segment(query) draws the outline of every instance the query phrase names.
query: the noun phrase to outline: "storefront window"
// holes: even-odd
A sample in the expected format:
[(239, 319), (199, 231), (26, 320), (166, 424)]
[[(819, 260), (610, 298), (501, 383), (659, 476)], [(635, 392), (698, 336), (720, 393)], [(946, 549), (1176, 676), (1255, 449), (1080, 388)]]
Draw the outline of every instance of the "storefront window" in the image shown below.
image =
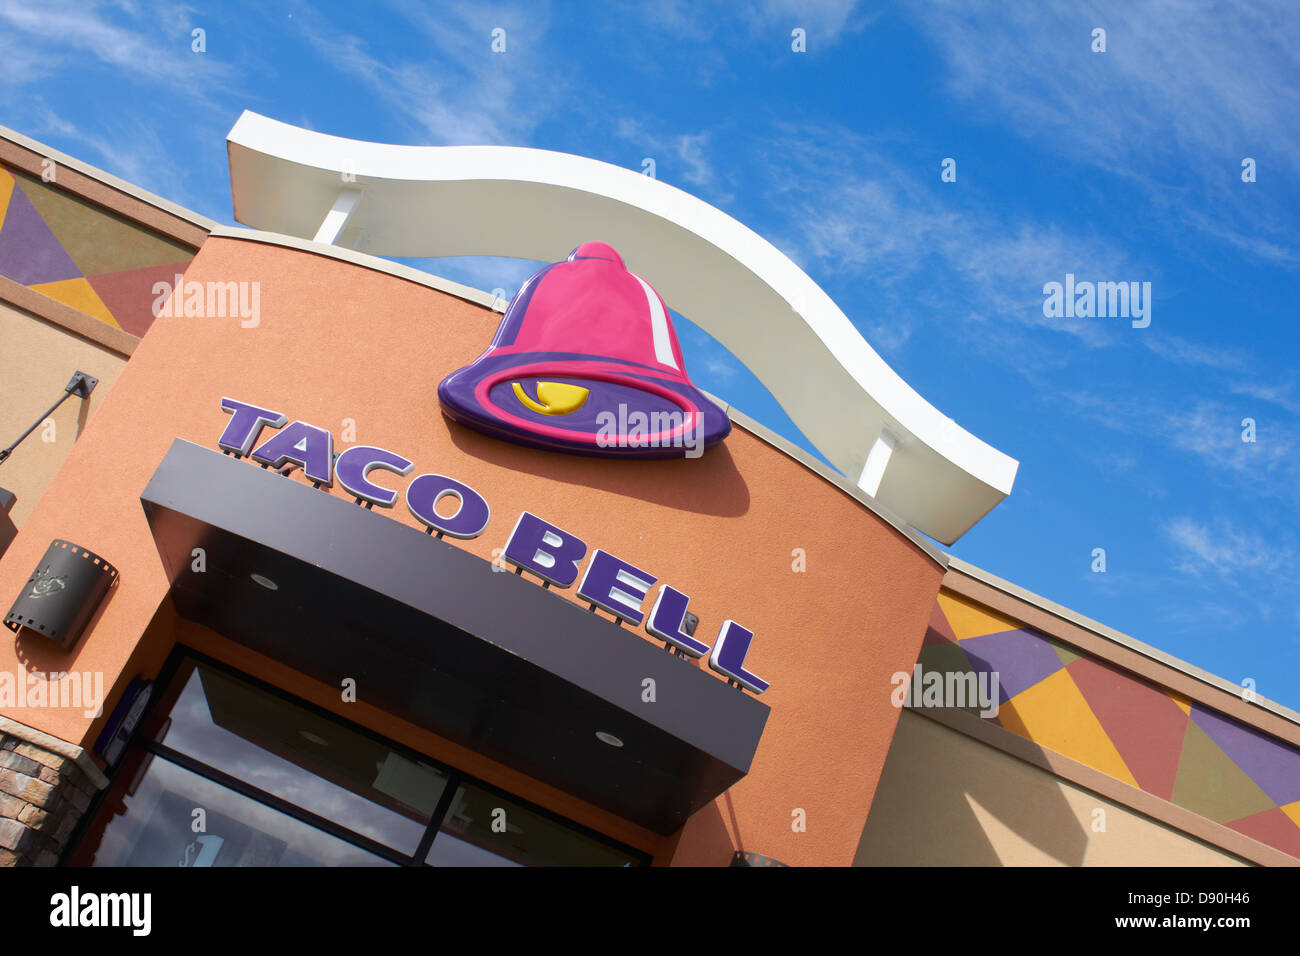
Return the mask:
[[(394, 864), (160, 758), (138, 753), (138, 786), (123, 798), (123, 814), (114, 816), (105, 829), (92, 863), (97, 866), (385, 866)], [(195, 825), (201, 825), (204, 832), (195, 833)]]
[(180, 660), (68, 862), (79, 866), (372, 866), (376, 865), (511, 866), (521, 865), (636, 866), (648, 861), (640, 854), (385, 741), (340, 719), (216, 664), (186, 654)]
[(406, 854), (415, 852), (447, 783), (446, 776), (434, 768), (420, 764), (337, 722), (252, 686), (211, 667), (188, 662), (178, 676), (185, 686), (157, 737), (159, 743), (329, 820), (347, 821), (349, 828)]
[(632, 857), (616, 848), (581, 834), (544, 816), (478, 787), (460, 786), (427, 857), (427, 862), (436, 866), (619, 866), (637, 865)]

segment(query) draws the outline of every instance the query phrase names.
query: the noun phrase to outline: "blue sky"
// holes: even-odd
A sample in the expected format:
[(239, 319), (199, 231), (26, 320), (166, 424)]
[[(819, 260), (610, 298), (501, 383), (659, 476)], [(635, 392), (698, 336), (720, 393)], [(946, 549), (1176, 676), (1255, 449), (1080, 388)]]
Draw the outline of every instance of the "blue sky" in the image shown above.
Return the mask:
[[(1297, 3), (797, 3), (639, 3), (89, 4), (0, 3), (0, 123), (222, 222), (233, 223), (224, 137), (244, 108), (335, 135), (400, 144), (516, 144), (581, 154), (639, 171), (653, 157), (657, 177), (711, 202), (777, 245), (822, 286), (898, 373), (947, 416), (1022, 463), (1013, 494), (949, 550), (959, 557), (1237, 683), (1250, 677), (1261, 694), (1300, 709), (1300, 602), (1290, 576), (1300, 550), (1300, 335), (1296, 330), (1300, 264), (1300, 7)], [(1082, 280), (1151, 282), (1152, 323), (1045, 317), (1043, 286), (1070, 273)], [(699, 331), (678, 321), (695, 383), (807, 446), (754, 377)], [(481, 288), (515, 290), (534, 264), (481, 259), (424, 261), (425, 268)], [(956, 159), (957, 182), (941, 182), (941, 160)], [(506, 53), (489, 49), (496, 27), (506, 30)], [(1106, 52), (1091, 51), (1095, 27), (1106, 29)], [(1256, 182), (1242, 182), (1243, 158), (1255, 159)], [(806, 31), (806, 53), (791, 50), (793, 29)], [(1106, 572), (1092, 571), (1094, 548), (1105, 548)], [(193, 29), (205, 30), (206, 52), (192, 52)], [(1244, 418), (1255, 420), (1255, 442), (1242, 441)]]

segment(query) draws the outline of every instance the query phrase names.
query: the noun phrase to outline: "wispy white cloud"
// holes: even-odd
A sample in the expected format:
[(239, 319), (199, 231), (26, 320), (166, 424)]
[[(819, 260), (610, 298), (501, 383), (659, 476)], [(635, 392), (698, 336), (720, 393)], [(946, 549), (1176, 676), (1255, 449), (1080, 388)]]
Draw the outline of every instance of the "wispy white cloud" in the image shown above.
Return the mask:
[(683, 177), (686, 182), (701, 186), (710, 184), (714, 177), (714, 172), (705, 154), (711, 135), (708, 131), (693, 135), (684, 135), (677, 138), (676, 151), (686, 168)]
[(1228, 389), (1233, 393), (1257, 399), (1277, 406), (1292, 414), (1300, 414), (1300, 402), (1295, 397), (1295, 382), (1284, 385), (1271, 385), (1259, 382), (1242, 381), (1231, 384)]
[(628, 8), (653, 28), (681, 38), (701, 42), (712, 40), (721, 34), (741, 35), (750, 43), (763, 34), (779, 38), (788, 44), (791, 31), (798, 27), (806, 31), (808, 53), (836, 46), (844, 36), (863, 31), (882, 14), (877, 11), (866, 10), (860, 0), (758, 0), (738, 9), (733, 3), (678, 0), (659, 0), (659, 2), (629, 4)]
[(1261, 491), (1289, 501), (1300, 501), (1300, 450), (1295, 429), (1282, 426), (1272, 433), (1256, 434), (1254, 441), (1243, 441), (1242, 415), (1217, 403), (1202, 400), (1189, 409), (1167, 409), (1154, 413), (1160, 416), (1156, 424), (1159, 433), (1175, 447), (1198, 456), (1212, 472), (1224, 476), (1233, 487)]
[(1135, 274), (1151, 274), (1111, 238), (1008, 214), (995, 202), (968, 190), (960, 205), (949, 202), (911, 169), (902, 167), (871, 139), (839, 126), (785, 125), (753, 151), (760, 159), (764, 196), (784, 227), (775, 242), (815, 278), (869, 289), (874, 312), (850, 316), (877, 350), (888, 352), (906, 342), (918, 324), (929, 321), (946, 323), (956, 334), (968, 336), (982, 349), (1016, 355), (1019, 366), (1053, 367), (1065, 360), (1060, 347), (1028, 332), (1064, 333), (1073, 342), (1095, 348), (1116, 342), (1116, 328), (1099, 321), (1050, 319), (1043, 314), (1043, 284), (1063, 281), (1067, 271), (1098, 278), (1126, 279)]
[(881, 15), (878, 11), (865, 11), (860, 0), (760, 0), (755, 19), (766, 24), (788, 23), (793, 27), (803, 27), (819, 42), (834, 44), (843, 34), (859, 32), (867, 27)]
[[(37, 5), (9, 0), (0, 0), (0, 27), (4, 36), (0, 46), (15, 59), (5, 58), (8, 81), (35, 82), (43, 77), (70, 70), (84, 70), (89, 60), (153, 84), (165, 84), (168, 90), (206, 98), (233, 78), (231, 64), (221, 58), (192, 51), (191, 24), (197, 26), (187, 7), (149, 4), (146, 9), (130, 5), (44, 3)], [(19, 71), (10, 69), (16, 61)]]
[[(964, 100), (979, 101), (1012, 119), (1025, 134), (1054, 144), (1085, 162), (1150, 169), (1186, 152), (1217, 153), (1225, 144), (1270, 143), (1288, 167), (1300, 169), (1300, 131), (1292, 120), (1300, 111), (1300, 53), (1292, 41), (1300, 30), (1300, 7), (1283, 0), (1230, 9), (1168, 0), (1144, 3), (1108, 2), (1092, 4), (1088, 10), (1061, 3), (1012, 4), (958, 0), (932, 0), (906, 8), (914, 20), (941, 48), (951, 69), (950, 88)], [(1107, 52), (1093, 53), (1091, 33), (1096, 26), (1107, 30)]]
[(701, 359), (702, 364), (707, 375), (710, 379), (724, 383), (730, 382), (738, 376), (737, 360), (728, 356), (703, 354), (697, 357)]
[(1206, 346), (1180, 337), (1158, 328), (1149, 331), (1142, 338), (1143, 344), (1153, 352), (1173, 363), (1185, 366), (1200, 366), (1219, 370), (1240, 371), (1247, 369), (1251, 363), (1249, 356), (1237, 350), (1226, 349), (1220, 346)]
[[(482, 5), (460, 2), (431, 6), (403, 3), (392, 6), (428, 44), (427, 54), (417, 59), (395, 59), (389, 50), (380, 56), (365, 39), (339, 30), (328, 17), (307, 8), (297, 17), (302, 37), (337, 71), (361, 81), (371, 97), (423, 141), (435, 145), (519, 145), (527, 142), (536, 125), (568, 97), (566, 74), (548, 68), (540, 52), (551, 18), (549, 3)], [(493, 32), (503, 30), (503, 52), (493, 52)]]
[[(845, 39), (862, 33), (883, 14), (858, 0), (758, 0), (742, 5), (724, 0), (606, 0), (605, 9), (618, 15), (595, 24), (594, 43), (616, 46), (623, 70), (638, 76), (646, 95), (652, 96), (658, 83), (677, 82), (688, 75), (697, 88), (708, 89), (729, 82), (737, 72), (736, 58), (759, 59), (773, 67), (793, 64), (796, 57), (833, 56)], [(803, 52), (793, 52), (793, 29), (803, 29)]]
[[(7, 29), (0, 29), (0, 60), (4, 65), (4, 69), (0, 71), (0, 89), (16, 90), (36, 82), (50, 74), (55, 65), (47, 54), (24, 41), (20, 34)], [(4, 11), (0, 9), (0, 17)]]
[(1209, 572), (1228, 577), (1244, 572), (1257, 572), (1262, 569), (1289, 566), (1296, 556), (1288, 549), (1241, 528), (1231, 522), (1222, 520), (1209, 524), (1183, 515), (1166, 521), (1161, 529), (1178, 551), (1174, 566), (1178, 570), (1195, 575), (1202, 575)]
[(1191, 228), (1231, 246), (1250, 260), (1270, 262), (1286, 267), (1300, 265), (1300, 248), (1295, 241), (1296, 220), (1281, 210), (1257, 203), (1242, 202), (1219, 195), (1204, 199), (1206, 209), (1185, 203), (1166, 211), (1165, 218), (1175, 228)]
[(1263, 496), (1291, 505), (1300, 504), (1300, 430), (1293, 422), (1275, 421), (1262, 428), (1257, 422), (1253, 441), (1243, 440), (1247, 433), (1241, 410), (1212, 399), (1201, 399), (1188, 403), (1149, 392), (1109, 394), (1097, 391), (1073, 390), (1061, 394), (1076, 415), (1140, 440), (1155, 440), (1198, 461), (1210, 478), (1243, 498)]
[[(952, 94), (984, 120), (1002, 120), (1016, 134), (1062, 156), (1068, 162), (1093, 166), (1137, 183), (1152, 197), (1172, 234), (1190, 225), (1248, 253), (1286, 265), (1299, 263), (1294, 214), (1259, 200), (1240, 179), (1240, 160), (1250, 156), (1272, 175), (1295, 175), (1300, 164), (1300, 46), (1300, 5), (1284, 0), (1232, 7), (1162, 0), (1147, 3), (1103, 2), (1085, 8), (1061, 3), (1012, 4), (963, 0), (935, 0), (906, 6), (907, 14), (942, 53)], [(1106, 52), (1092, 52), (1092, 29), (1106, 29)]]
[[(710, 150), (713, 130), (706, 130), (690, 134), (659, 134), (649, 131), (641, 121), (627, 116), (618, 119), (614, 126), (615, 136), (634, 145), (649, 159), (654, 160), (656, 177), (670, 183), (676, 181), (700, 188), (715, 187), (717, 178)], [(715, 189), (710, 198), (719, 203), (724, 203), (735, 197), (718, 195)]]

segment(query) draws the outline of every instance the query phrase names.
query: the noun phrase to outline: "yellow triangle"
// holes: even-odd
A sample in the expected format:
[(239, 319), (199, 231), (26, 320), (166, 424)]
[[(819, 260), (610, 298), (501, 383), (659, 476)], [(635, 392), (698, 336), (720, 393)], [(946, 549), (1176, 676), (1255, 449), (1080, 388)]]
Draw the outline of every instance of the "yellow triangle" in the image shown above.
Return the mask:
[(959, 641), (978, 636), (1018, 629), (1024, 625), (1020, 622), (987, 609), (963, 597), (947, 592), (941, 592), (938, 597), (939, 605)]
[(1300, 826), (1300, 801), (1296, 801), (1279, 807), (1299, 828)]
[(116, 328), (121, 327), (85, 277), (29, 286), (34, 290), (59, 301)]
[(1163, 688), (1164, 692), (1182, 709), (1184, 713), (1190, 715), (1192, 703), (1191, 699), (1177, 692), (1167, 688)]
[(1137, 787), (1137, 782), (1067, 671), (1060, 670), (1002, 704), (997, 715), (1003, 727), (1033, 742)]
[(14, 186), (14, 179), (7, 171), (0, 167), (0, 225), (3, 224)]

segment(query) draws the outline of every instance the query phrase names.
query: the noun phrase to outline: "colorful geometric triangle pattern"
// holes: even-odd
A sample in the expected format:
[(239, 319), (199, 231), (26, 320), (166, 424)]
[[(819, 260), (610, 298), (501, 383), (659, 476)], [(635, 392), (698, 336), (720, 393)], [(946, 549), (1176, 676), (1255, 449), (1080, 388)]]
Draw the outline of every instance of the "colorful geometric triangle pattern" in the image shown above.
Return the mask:
[(0, 166), (0, 274), (109, 326), (142, 337), (154, 319), (154, 304), (160, 297), (152, 290), (157, 282), (173, 283), (175, 275), (183, 273), (195, 254), (194, 250), (20, 171)]
[(1062, 642), (946, 589), (938, 597), (917, 664), (924, 673), (973, 673), (981, 677), (980, 686), (999, 687), (997, 716), (988, 718), (1010, 732), (1300, 859), (1300, 749)]

